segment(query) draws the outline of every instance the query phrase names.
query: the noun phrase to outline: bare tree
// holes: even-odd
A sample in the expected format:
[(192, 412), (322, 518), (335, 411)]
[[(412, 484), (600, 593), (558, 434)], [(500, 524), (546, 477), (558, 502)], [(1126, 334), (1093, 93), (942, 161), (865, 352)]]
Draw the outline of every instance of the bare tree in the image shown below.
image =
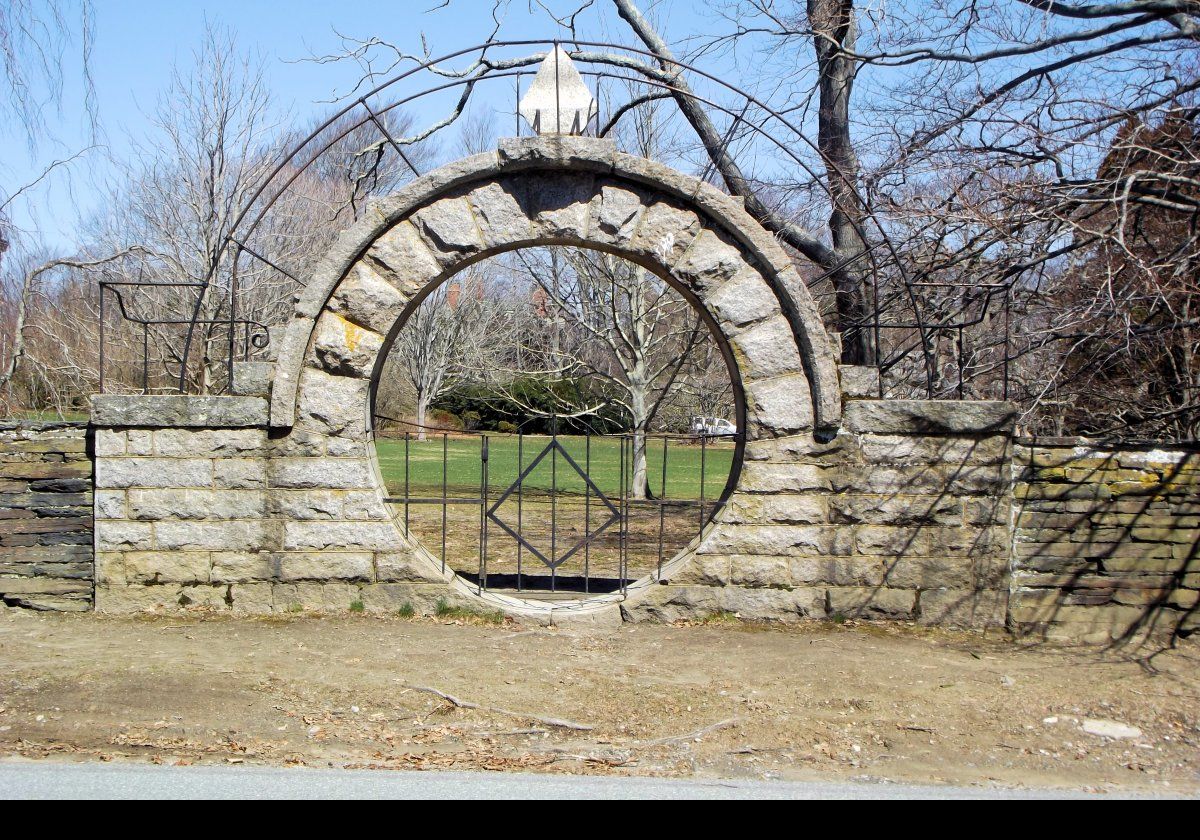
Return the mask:
[[(636, 265), (610, 254), (577, 248), (549, 248), (517, 253), (520, 267), (535, 283), (542, 323), (539, 360), (532, 366), (565, 380), (590, 380), (598, 385), (582, 392), (583, 403), (557, 405), (556, 410), (571, 416), (583, 416), (616, 407), (632, 436), (632, 493), (635, 498), (647, 498), (647, 436), (663, 408), (683, 391), (685, 382), (702, 368), (705, 345), (712, 341), (708, 331), (691, 305), (659, 278)], [(526, 336), (523, 346), (529, 351), (533, 342)]]
[(93, 39), (91, 3), (86, 0), (71, 3), (66, 0), (14, 0), (0, 7), (0, 127), (12, 140), (23, 141), (38, 173), (20, 186), (0, 183), (0, 316), (7, 328), (0, 344), (0, 357), (5, 371), (0, 377), (5, 410), (18, 408), (12, 385), (31, 360), (27, 335), (42, 328), (36, 322), (43, 276), (70, 263), (51, 261), (33, 265), (46, 257), (41, 254), (37, 230), (18, 230), (12, 221), (12, 210), (60, 170), (68, 170), (85, 152), (66, 154), (50, 162), (37, 163), (42, 148), (54, 140), (45, 112), (61, 109), (64, 89), (64, 60), (69, 50), (78, 50), (84, 109), (94, 138), (98, 131), (95, 93), (90, 73), (90, 52)]
[(45, 111), (61, 107), (63, 90), (65, 58), (68, 50), (78, 50), (86, 113), (90, 120), (93, 134), (98, 130), (94, 86), (90, 72), (90, 54), (94, 38), (92, 5), (90, 0), (8, 0), (0, 10), (0, 122), (6, 123), (9, 131), (18, 131), (32, 150), (47, 138)]
[[(385, 363), (382, 379), (402, 378), (413, 396), (417, 440), (426, 440), (428, 412), (434, 402), (460, 386), (489, 376), (503, 364), (500, 360), (509, 348), (511, 309), (498, 287), (488, 282), (483, 268), (474, 265), (436, 289), (412, 311), (399, 334)], [(396, 388), (382, 390), (376, 412), (384, 417), (400, 415)]]

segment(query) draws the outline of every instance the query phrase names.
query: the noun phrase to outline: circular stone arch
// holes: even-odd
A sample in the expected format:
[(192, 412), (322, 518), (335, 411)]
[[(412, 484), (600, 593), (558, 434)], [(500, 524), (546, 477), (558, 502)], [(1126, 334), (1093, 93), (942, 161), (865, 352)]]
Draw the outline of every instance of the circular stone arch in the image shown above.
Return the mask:
[[(746, 441), (830, 432), (838, 427), (841, 407), (835, 355), (816, 308), (796, 269), (774, 239), (746, 213), (740, 201), (663, 165), (617, 151), (611, 142), (588, 138), (548, 137), (502, 140), (497, 151), (454, 162), (416, 180), (397, 193), (370, 206), (362, 219), (342, 233), (300, 296), (280, 348), (271, 392), (270, 423), (279, 438), (292, 439), (296, 450), (312, 451), (314, 438), (324, 440), (318, 451), (331, 456), (371, 450), (372, 383), (407, 315), (432, 289), (470, 264), (521, 247), (568, 245), (605, 251), (641, 265), (671, 283), (702, 313), (724, 350), (731, 367)], [(549, 608), (492, 593), (478, 594), (454, 574), (433, 573), (440, 564), (401, 533), (402, 527), (389, 520), (395, 544), (412, 552), (422, 580), (438, 580), (515, 613)], [(386, 491), (373, 456), (365, 483), (377, 492), (374, 519), (390, 519), (382, 502)], [(705, 546), (702, 537), (663, 569), (665, 578)], [(602, 606), (617, 595), (590, 598), (585, 605)]]

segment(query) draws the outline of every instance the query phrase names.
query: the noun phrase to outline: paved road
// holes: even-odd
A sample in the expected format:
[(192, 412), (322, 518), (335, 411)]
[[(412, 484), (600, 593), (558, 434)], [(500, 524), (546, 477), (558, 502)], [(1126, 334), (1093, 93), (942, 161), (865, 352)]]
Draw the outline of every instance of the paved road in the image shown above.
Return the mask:
[(290, 768), (199, 766), (178, 768), (124, 763), (104, 764), (0, 761), (0, 799), (135, 799), (318, 799), (568, 799), (834, 799), (857, 798), (886, 799), (1058, 798), (1065, 795), (1075, 798), (1084, 794), (1054, 791), (822, 782), (785, 782), (742, 780), (686, 780), (467, 772), (365, 771)]

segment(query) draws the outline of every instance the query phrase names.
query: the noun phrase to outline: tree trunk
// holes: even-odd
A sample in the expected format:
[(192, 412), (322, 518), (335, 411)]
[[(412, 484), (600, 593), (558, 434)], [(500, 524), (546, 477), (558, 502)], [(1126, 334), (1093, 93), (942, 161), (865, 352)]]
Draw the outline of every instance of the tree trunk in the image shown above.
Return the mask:
[(630, 497), (636, 500), (644, 500), (649, 497), (648, 490), (647, 441), (644, 430), (635, 430), (632, 441), (633, 461), (632, 481), (630, 489)]
[(632, 417), (633, 444), (632, 481), (630, 492), (632, 499), (643, 500), (649, 497), (648, 486), (647, 445), (646, 433), (649, 420), (647, 388), (635, 374), (629, 378), (630, 405)]
[(428, 396), (424, 391), (417, 395), (416, 408), (416, 420), (417, 428), (416, 441), (425, 441), (427, 437), (426, 432), (426, 419), (429, 401)]
[(842, 362), (850, 364), (871, 364), (874, 360), (871, 331), (868, 326), (870, 311), (862, 277), (866, 269), (862, 259), (867, 250), (864, 232), (866, 213), (858, 191), (859, 166), (850, 137), (850, 103), (857, 63), (845, 53), (854, 51), (856, 35), (854, 0), (808, 0), (807, 7), (818, 67), (819, 106), (818, 115), (818, 147), (825, 164), (831, 207), (829, 229), (838, 264), (843, 266), (831, 275), (835, 290), (839, 324), (842, 330)]
[[(853, 82), (854, 62), (842, 52), (843, 40), (838, 40), (836, 49), (826, 51), (830, 64), (823, 60), (818, 44), (821, 104), (818, 146), (829, 168), (831, 160), (846, 162), (844, 152), (849, 151), (850, 169), (833, 166), (840, 174), (833, 198), (837, 230), (831, 230), (833, 248), (812, 232), (781, 217), (760, 200), (723, 141), (722, 136), (688, 86), (670, 48), (640, 12), (634, 0), (612, 0), (621, 18), (627, 23), (650, 52), (654, 54), (662, 70), (675, 76), (672, 96), (704, 146), (706, 152), (732, 194), (744, 198), (746, 210), (768, 230), (779, 235), (784, 242), (829, 272), (836, 291), (838, 327), (843, 333), (842, 361), (849, 364), (872, 364), (874, 356), (871, 330), (865, 327), (870, 311), (864, 291), (862, 258), (846, 265), (845, 261), (864, 252), (858, 232), (851, 224), (850, 231), (860, 241), (856, 244), (847, 237), (846, 221), (864, 215), (856, 188), (857, 168), (850, 144), (848, 106)], [(849, 26), (831, 28), (841, 38), (850, 37), (844, 48), (853, 49), (853, 0), (809, 0), (809, 14), (826, 19), (825, 11), (840, 13)], [(828, 152), (821, 138), (831, 146)]]

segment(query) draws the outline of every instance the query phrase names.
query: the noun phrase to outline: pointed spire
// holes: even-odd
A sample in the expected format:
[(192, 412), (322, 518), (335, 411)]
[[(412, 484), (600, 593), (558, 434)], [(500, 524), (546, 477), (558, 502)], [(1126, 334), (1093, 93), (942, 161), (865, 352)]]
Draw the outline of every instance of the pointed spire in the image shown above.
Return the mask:
[(597, 102), (567, 53), (557, 44), (543, 61), (529, 89), (519, 104), (519, 112), (539, 135), (558, 134), (582, 134), (588, 124), (598, 113)]

